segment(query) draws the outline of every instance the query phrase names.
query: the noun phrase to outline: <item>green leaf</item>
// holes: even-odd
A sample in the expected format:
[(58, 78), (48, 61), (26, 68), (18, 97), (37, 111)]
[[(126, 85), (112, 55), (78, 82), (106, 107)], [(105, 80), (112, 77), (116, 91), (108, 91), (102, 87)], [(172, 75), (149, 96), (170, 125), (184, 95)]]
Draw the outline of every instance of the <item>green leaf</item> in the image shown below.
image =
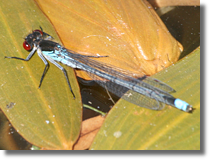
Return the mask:
[(195, 109), (193, 113), (187, 113), (167, 105), (163, 111), (154, 111), (136, 106), (128, 102), (121, 99), (112, 109), (108, 114), (90, 149), (95, 150), (200, 150), (200, 47), (192, 53), (181, 60), (174, 65), (169, 67), (155, 75), (153, 77), (157, 78), (171, 86), (177, 91), (171, 95), (186, 101)]
[(71, 149), (79, 134), (81, 121), (81, 108), (82, 110), (81, 99), (79, 89), (73, 70), (69, 67), (66, 68), (76, 99), (74, 99), (70, 91), (63, 73), (53, 65), (51, 65), (48, 71), (40, 89), (38, 89), (41, 76), (45, 66), (41, 59), (35, 54), (30, 61), (27, 62), (13, 59), (5, 59), (4, 56), (14, 56), (24, 58), (26, 58), (29, 53), (23, 49), (22, 45), (24, 40), (23, 38), (33, 30), (38, 29), (40, 25), (44, 30), (46, 32), (53, 36), (55, 40), (59, 42), (59, 39), (51, 24), (32, 0), (19, 0), (21, 1), (11, 0), (9, 3), (5, 0), (0, 0), (0, 27), (1, 29), (0, 44), (1, 51), (0, 56), (1, 69), (0, 74), (0, 105), (1, 109), (18, 132), (28, 141), (36, 146), (46, 149)]

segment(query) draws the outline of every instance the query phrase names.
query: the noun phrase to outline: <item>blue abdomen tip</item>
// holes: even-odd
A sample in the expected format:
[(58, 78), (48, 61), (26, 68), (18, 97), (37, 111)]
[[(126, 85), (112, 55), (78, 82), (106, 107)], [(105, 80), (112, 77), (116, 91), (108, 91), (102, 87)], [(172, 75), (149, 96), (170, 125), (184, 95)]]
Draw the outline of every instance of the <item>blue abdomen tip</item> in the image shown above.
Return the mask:
[(187, 111), (187, 109), (189, 105), (189, 104), (184, 101), (180, 100), (181, 99), (176, 99), (174, 102), (175, 107), (184, 111)]

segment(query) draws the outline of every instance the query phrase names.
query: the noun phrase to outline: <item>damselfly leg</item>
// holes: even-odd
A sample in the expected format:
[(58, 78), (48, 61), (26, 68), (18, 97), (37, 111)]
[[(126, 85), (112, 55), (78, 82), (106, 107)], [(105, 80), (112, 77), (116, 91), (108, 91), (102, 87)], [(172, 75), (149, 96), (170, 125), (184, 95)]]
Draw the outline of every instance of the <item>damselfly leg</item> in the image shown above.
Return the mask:
[(47, 66), (49, 65), (47, 61), (46, 60), (46, 59), (53, 64), (62, 71), (65, 77), (68, 84), (70, 90), (72, 94), (74, 99), (75, 99), (75, 95), (73, 91), (70, 83), (69, 80), (66, 70), (60, 65), (54, 61), (54, 60), (47, 56), (44, 57), (40, 48), (39, 49), (38, 47), (37, 52), (39, 56), (45, 64), (46, 66), (43, 74), (41, 79), (40, 84), (41, 86), (41, 83), (46, 73), (48, 68), (46, 69)]
[(11, 57), (5, 56), (5, 58), (16, 59), (25, 61), (29, 61), (37, 49), (34, 45), (34, 47), (33, 50), (30, 52), (26, 59), (18, 57)]

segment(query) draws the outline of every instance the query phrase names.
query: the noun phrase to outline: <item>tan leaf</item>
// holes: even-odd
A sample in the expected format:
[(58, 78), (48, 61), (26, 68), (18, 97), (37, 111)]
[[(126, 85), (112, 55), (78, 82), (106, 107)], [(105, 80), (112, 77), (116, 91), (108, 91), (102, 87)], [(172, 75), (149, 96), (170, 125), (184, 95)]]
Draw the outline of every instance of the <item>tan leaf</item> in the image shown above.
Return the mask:
[(82, 122), (82, 127), (81, 131), (80, 136), (74, 147), (74, 150), (81, 150), (88, 149), (92, 143), (92, 142), (100, 128), (103, 123), (104, 119), (104, 117), (100, 116), (96, 116), (98, 117), (94, 117), (86, 120)]
[[(97, 61), (102, 61), (120, 68), (131, 71), (135, 77), (140, 77), (143, 75), (151, 75), (169, 66), (178, 60), (182, 47), (171, 35), (164, 24), (147, 1), (141, 0), (134, 0), (130, 1), (126, 0), (116, 1), (82, 0), (84, 1), (73, 0), (69, 1), (61, 0), (36, 0), (36, 1), (42, 10), (48, 17), (56, 29), (56, 30), (61, 38), (64, 45), (69, 49), (73, 50), (82, 54), (107, 56), (109, 57), (98, 58)], [(82, 77), (88, 79), (85, 72), (81, 74), (80, 71), (76, 73)]]

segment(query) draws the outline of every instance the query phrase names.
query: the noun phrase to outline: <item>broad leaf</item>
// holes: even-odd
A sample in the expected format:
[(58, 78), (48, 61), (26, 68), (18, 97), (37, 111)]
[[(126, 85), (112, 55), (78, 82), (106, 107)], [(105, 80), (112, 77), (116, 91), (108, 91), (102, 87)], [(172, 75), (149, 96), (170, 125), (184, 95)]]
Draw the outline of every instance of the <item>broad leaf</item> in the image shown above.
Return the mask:
[(27, 62), (13, 59), (4, 59), (5, 56), (13, 56), (26, 58), (29, 53), (24, 50), (22, 46), (25, 36), (35, 29), (39, 29), (40, 25), (44, 30), (44, 31), (50, 34), (59, 42), (59, 39), (52, 26), (48, 20), (39, 9), (37, 5), (32, 0), (22, 0), (18, 1), (14, 0), (9, 1), (1, 0), (0, 3), (0, 26), (1, 30), (0, 43), (1, 48), (0, 57), (1, 68), (0, 75), (0, 82), (1, 86), (0, 91), (0, 107), (9, 120), (18, 132), (29, 142), (44, 149), (71, 149), (76, 140), (80, 132), (81, 114), (81, 100), (78, 85), (73, 70), (68, 67), (67, 69), (69, 77), (76, 99), (73, 99), (71, 92), (70, 92), (63, 73), (53, 65), (51, 65), (40, 89), (38, 89), (41, 76), (45, 67), (41, 59), (36, 55), (33, 56), (31, 60)]
[(192, 53), (181, 60), (177, 63), (154, 75), (154, 77), (159, 79), (173, 87), (177, 91), (171, 95), (186, 101), (195, 109), (193, 113), (187, 113), (172, 107), (168, 106), (162, 111), (154, 111), (136, 106), (121, 99), (108, 114), (90, 149), (95, 150), (200, 150), (200, 49), (198, 48)]

